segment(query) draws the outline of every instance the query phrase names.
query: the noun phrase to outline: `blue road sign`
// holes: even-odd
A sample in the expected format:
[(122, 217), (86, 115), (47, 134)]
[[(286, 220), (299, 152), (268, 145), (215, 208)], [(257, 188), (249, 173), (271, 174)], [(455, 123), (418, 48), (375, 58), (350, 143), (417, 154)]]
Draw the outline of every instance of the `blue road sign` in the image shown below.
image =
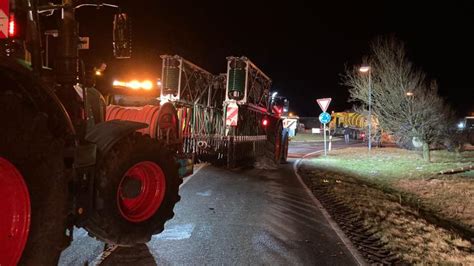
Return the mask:
[(319, 116), (319, 119), (321, 123), (325, 124), (329, 123), (331, 119), (331, 115), (330, 114), (326, 112), (322, 112)]

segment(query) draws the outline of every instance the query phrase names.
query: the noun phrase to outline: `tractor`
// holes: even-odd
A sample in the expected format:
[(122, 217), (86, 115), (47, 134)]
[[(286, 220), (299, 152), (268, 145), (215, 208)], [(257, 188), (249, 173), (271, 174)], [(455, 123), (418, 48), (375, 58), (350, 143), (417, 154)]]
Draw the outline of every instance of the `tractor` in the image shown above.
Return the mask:
[[(2, 201), (0, 208), (0, 265), (56, 265), (62, 250), (67, 247), (72, 238), (73, 226), (83, 227), (93, 236), (107, 243), (123, 246), (129, 246), (148, 242), (152, 235), (163, 232), (165, 222), (173, 217), (173, 208), (180, 198), (178, 192), (181, 180), (178, 176), (178, 165), (171, 150), (160, 139), (153, 139), (139, 131), (149, 126), (143, 123), (119, 120), (105, 120), (105, 98), (89, 82), (78, 50), (81, 45), (75, 11), (84, 8), (112, 8), (118, 11), (113, 18), (113, 45), (115, 58), (129, 58), (131, 53), (130, 28), (130, 18), (115, 5), (97, 1), (64, 0), (56, 4), (32, 0), (0, 0), (0, 121), (2, 125), (0, 133), (0, 193)], [(50, 57), (44, 58), (45, 32), (43, 25), (45, 21), (58, 22), (56, 53), (52, 64), (44, 64)]]

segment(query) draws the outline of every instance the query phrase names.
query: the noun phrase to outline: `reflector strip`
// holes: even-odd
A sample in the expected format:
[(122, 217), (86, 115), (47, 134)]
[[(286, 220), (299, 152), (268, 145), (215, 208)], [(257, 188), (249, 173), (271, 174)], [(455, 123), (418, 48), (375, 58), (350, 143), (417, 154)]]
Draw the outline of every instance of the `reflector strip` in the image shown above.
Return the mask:
[(227, 106), (226, 113), (226, 126), (237, 126), (238, 120), (238, 106), (235, 104), (230, 104)]

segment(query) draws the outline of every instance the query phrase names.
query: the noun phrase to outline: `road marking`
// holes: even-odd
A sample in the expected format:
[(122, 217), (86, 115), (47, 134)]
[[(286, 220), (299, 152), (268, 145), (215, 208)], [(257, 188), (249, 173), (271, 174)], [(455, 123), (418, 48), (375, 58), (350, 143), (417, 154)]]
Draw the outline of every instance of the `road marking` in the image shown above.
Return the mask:
[(195, 225), (193, 224), (182, 224), (180, 225), (171, 225), (166, 228), (162, 233), (155, 235), (152, 236), (153, 239), (158, 240), (178, 240), (189, 239), (192, 235), (193, 230), (194, 232)]
[(211, 190), (208, 190), (204, 192), (197, 192), (196, 195), (207, 197), (211, 196), (212, 192)]
[(316, 205), (320, 210), (328, 222), (331, 227), (335, 232), (352, 255), (359, 265), (367, 265), (367, 264), (356, 248), (352, 244), (351, 242), (337, 224), (331, 217), (327, 211), (306, 185), (301, 177), (298, 173), (298, 166), (305, 158), (314, 154), (320, 153), (325, 150), (317, 150), (319, 151), (312, 152), (305, 155), (300, 158), (293, 163), (293, 170), (299, 181), (302, 185), (309, 196)]
[(192, 172), (194, 173), (184, 179), (183, 183), (180, 185), (180, 189), (182, 187), (193, 177), (202, 169), (207, 166), (211, 164), (205, 163), (204, 163), (200, 165)]

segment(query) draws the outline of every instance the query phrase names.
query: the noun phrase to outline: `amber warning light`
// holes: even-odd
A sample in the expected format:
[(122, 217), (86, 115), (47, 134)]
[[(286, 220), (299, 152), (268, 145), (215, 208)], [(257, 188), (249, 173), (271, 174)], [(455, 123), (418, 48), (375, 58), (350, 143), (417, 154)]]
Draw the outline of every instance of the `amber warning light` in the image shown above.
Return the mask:
[(113, 87), (120, 88), (128, 88), (134, 90), (141, 90), (139, 89), (147, 90), (151, 90), (153, 87), (153, 83), (149, 80), (140, 81), (138, 80), (134, 80), (126, 82), (124, 81), (115, 80), (114, 82), (113, 80)]

